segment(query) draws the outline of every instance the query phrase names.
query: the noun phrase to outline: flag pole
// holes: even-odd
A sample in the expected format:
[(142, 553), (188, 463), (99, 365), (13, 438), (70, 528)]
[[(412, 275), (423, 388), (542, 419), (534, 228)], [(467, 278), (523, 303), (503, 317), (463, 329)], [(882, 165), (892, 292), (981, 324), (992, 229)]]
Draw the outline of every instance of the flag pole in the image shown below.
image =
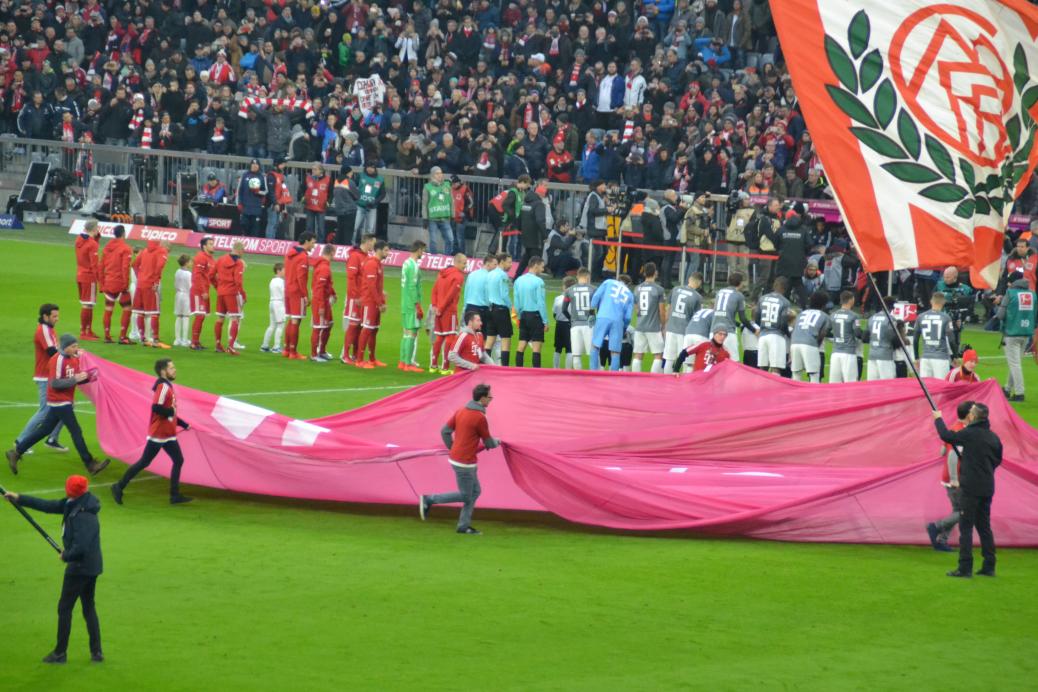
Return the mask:
[[(61, 548), (51, 536), (19, 505), (12, 500), (9, 500), (10, 504), (32, 525), (51, 546), (56, 552), (61, 553)], [(6, 492), (3, 487), (0, 487), (0, 496), (3, 496)]]
[(937, 411), (938, 409), (928, 389), (922, 379), (917, 368), (916, 368), (914, 359), (908, 348), (886, 303), (884, 294), (880, 292), (872, 272), (865, 271), (872, 289), (876, 294), (882, 309), (892, 328), (897, 336), (900, 347), (913, 374), (933, 411)]

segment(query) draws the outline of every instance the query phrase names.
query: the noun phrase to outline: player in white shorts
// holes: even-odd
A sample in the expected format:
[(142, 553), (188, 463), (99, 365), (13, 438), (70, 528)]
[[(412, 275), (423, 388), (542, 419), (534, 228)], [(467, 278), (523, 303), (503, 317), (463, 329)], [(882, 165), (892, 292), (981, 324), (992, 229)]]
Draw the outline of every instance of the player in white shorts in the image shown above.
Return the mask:
[(641, 372), (642, 356), (647, 352), (653, 354), (652, 373), (663, 373), (663, 353), (664, 347), (663, 326), (666, 322), (667, 298), (665, 291), (656, 281), (657, 271), (655, 263), (648, 262), (642, 266), (641, 272), (646, 280), (635, 289), (634, 294), (636, 303), (635, 307), (638, 317), (633, 340), (632, 372)]
[(286, 317), (284, 290), (284, 263), (276, 263), (273, 268), (274, 275), (269, 284), (269, 323), (264, 335), (262, 344), (260, 348), (262, 352), (280, 353)]
[(582, 267), (577, 273), (577, 284), (566, 289), (563, 295), (563, 301), (562, 310), (568, 317), (570, 321), (570, 329), (571, 365), (572, 369), (583, 369), (582, 357), (586, 355), (590, 356), (592, 351), (592, 327), (590, 323), (590, 314), (591, 299), (596, 288), (590, 284), (590, 272)]
[(832, 325), (831, 334), (833, 344), (829, 372), (829, 383), (855, 382), (859, 379), (858, 364), (858, 355), (861, 345), (862, 332), (860, 326), (861, 316), (853, 310), (855, 303), (854, 292), (844, 291), (840, 294), (840, 308), (832, 313), (830, 317)]
[(786, 368), (788, 355), (787, 347), (788, 319), (791, 305), (785, 294), (788, 287), (788, 278), (779, 277), (774, 280), (771, 292), (761, 297), (755, 312), (755, 318), (760, 326), (757, 350), (757, 367), (768, 370), (773, 373), (778, 373)]

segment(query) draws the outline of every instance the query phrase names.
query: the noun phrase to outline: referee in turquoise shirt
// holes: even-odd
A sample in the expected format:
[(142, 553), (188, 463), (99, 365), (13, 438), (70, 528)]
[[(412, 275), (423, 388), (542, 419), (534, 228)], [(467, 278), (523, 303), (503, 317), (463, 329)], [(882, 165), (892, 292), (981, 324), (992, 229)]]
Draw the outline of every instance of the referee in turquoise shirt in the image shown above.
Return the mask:
[(525, 351), (528, 343), (533, 352), (533, 367), (541, 368), (541, 351), (548, 326), (545, 285), (539, 274), (544, 270), (544, 259), (538, 256), (528, 261), (528, 272), (517, 278), (514, 283), (514, 304), (519, 320), (519, 336), (515, 359), (517, 367), (523, 367)]

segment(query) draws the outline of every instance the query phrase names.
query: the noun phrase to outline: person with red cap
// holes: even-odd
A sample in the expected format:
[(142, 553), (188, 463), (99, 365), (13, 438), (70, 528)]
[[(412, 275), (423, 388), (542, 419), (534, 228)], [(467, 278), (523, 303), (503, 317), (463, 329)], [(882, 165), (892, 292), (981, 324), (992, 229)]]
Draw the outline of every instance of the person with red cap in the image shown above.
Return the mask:
[(48, 500), (11, 492), (5, 493), (5, 497), (14, 504), (47, 513), (62, 515), (62, 537), (63, 549), (59, 557), (66, 565), (61, 594), (58, 605), (58, 625), (57, 640), (54, 650), (42, 660), (46, 663), (64, 664), (67, 660), (67, 647), (71, 630), (73, 609), (78, 599), (86, 621), (92, 662), (103, 662), (99, 622), (95, 605), (96, 582), (103, 569), (98, 513), (101, 507), (99, 499), (89, 492), (89, 481), (85, 476), (71, 475), (65, 482), (66, 497), (59, 500)]
[(975, 371), (978, 364), (978, 356), (976, 351), (972, 349), (968, 349), (963, 352), (961, 366), (957, 367), (950, 371), (946, 379), (951, 382), (966, 382), (975, 383), (980, 381)]

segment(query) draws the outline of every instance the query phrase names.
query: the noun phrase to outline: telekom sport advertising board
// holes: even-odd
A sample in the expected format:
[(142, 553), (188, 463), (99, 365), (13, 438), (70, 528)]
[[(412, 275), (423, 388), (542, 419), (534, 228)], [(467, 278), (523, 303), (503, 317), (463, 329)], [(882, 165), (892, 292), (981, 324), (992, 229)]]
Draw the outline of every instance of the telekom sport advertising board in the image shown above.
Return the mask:
[[(230, 252), (235, 242), (241, 241), (247, 254), (284, 257), (294, 245), (295, 241), (249, 237), (237, 235), (204, 234), (184, 229), (138, 224), (123, 224), (127, 240), (146, 241), (166, 241), (173, 245), (197, 249), (202, 238), (209, 237), (214, 240), (216, 251)], [(420, 268), (429, 271), (438, 271), (451, 265), (451, 256), (426, 253), (420, 261)], [(386, 266), (401, 267), (409, 255), (406, 251), (392, 250), (384, 263)], [(116, 223), (99, 221), (98, 226), (103, 237), (112, 239)], [(76, 219), (68, 230), (70, 235), (83, 234), (87, 219)], [(334, 261), (346, 262), (350, 246), (335, 246)], [(469, 258), (465, 272), (473, 271), (482, 267), (482, 258)], [(323, 245), (317, 244), (311, 252), (313, 258), (319, 257)]]

